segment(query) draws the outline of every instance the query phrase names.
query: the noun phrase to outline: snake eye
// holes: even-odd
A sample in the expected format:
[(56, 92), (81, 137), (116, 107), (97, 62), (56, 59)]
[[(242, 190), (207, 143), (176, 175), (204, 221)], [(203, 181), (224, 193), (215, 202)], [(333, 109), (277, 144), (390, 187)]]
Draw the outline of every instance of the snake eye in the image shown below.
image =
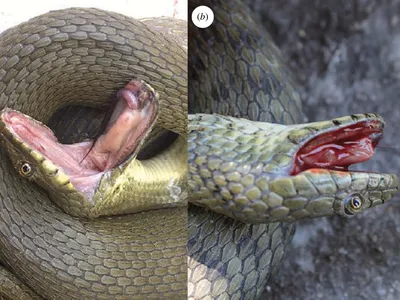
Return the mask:
[(346, 214), (351, 215), (353, 215), (359, 211), (360, 211), (361, 208), (364, 201), (363, 197), (359, 194), (351, 194), (347, 199), (345, 205), (345, 210)]
[(353, 196), (355, 197), (352, 197), (350, 201), (350, 204), (354, 210), (355, 208), (356, 210), (360, 208), (362, 203), (361, 204), (361, 199), (357, 196)]
[(28, 177), (32, 175), (33, 171), (32, 166), (27, 162), (21, 162), (18, 170), (20, 175), (24, 177)]

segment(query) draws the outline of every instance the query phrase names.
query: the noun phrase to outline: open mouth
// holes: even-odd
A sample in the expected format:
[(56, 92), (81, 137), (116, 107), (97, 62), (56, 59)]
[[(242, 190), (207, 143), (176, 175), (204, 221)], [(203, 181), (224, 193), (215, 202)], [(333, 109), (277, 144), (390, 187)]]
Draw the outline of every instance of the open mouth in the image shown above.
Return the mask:
[(296, 153), (294, 159), (294, 165), (289, 175), (296, 175), (306, 170), (316, 168), (343, 171), (348, 171), (349, 166), (369, 160), (373, 155), (381, 137), (382, 137), (384, 124), (379, 120), (364, 120), (350, 125), (317, 135), (303, 145)]
[(4, 109), (0, 116), (4, 123), (2, 133), (6, 139), (19, 141), (28, 145), (31, 151), (39, 152), (44, 157), (49, 160), (67, 175), (75, 188), (82, 191), (93, 190), (101, 176), (105, 172), (119, 165), (136, 152), (155, 121), (158, 110), (158, 101), (153, 91), (145, 84), (137, 80), (133, 80), (118, 92), (116, 102), (104, 132), (96, 140), (72, 144), (60, 144), (52, 131), (41, 123), (17, 111), (9, 109)]

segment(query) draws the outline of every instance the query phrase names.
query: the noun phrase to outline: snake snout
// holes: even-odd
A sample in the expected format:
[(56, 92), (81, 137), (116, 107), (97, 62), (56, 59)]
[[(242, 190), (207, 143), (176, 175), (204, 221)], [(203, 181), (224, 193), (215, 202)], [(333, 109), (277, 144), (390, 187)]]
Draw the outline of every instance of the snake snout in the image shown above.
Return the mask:
[(399, 180), (397, 176), (393, 174), (381, 174), (371, 173), (368, 178), (364, 173), (358, 173), (356, 172), (352, 174), (354, 182), (351, 188), (354, 191), (344, 196), (338, 195), (335, 204), (335, 212), (340, 215), (345, 216), (353, 216), (367, 209), (383, 204), (392, 199), (394, 195), (398, 193), (399, 187)]

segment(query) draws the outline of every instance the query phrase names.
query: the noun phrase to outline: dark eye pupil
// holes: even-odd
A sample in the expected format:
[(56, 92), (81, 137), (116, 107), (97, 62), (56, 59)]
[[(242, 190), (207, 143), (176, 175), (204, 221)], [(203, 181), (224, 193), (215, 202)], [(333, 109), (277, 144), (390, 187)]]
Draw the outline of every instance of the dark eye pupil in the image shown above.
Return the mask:
[(353, 203), (354, 207), (358, 208), (360, 206), (360, 202), (356, 197), (354, 200), (353, 198)]
[(30, 169), (28, 165), (24, 164), (22, 167), (23, 172), (26, 173), (30, 171)]

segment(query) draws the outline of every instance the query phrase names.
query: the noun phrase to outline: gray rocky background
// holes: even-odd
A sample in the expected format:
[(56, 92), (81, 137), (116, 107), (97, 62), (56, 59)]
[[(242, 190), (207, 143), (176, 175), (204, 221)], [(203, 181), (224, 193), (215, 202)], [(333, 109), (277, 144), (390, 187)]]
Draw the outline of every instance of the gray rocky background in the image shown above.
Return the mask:
[[(373, 161), (360, 165), (357, 169), (400, 174), (400, 0), (381, 1), (375, 0), (286, 0), (250, 0), (252, 7), (259, 15), (287, 59), (300, 86), (306, 116), (311, 121), (324, 120), (354, 113), (376, 112), (382, 115), (386, 121), (385, 135)], [(301, 222), (279, 273), (267, 288), (266, 299), (377, 299), (400, 300), (400, 193), (396, 199), (380, 207), (349, 219), (335, 217)]]

